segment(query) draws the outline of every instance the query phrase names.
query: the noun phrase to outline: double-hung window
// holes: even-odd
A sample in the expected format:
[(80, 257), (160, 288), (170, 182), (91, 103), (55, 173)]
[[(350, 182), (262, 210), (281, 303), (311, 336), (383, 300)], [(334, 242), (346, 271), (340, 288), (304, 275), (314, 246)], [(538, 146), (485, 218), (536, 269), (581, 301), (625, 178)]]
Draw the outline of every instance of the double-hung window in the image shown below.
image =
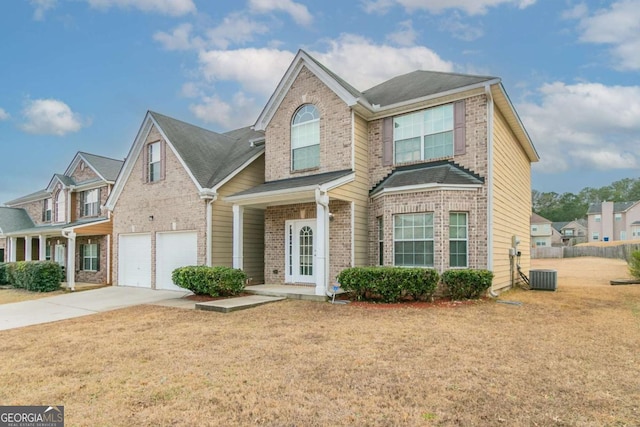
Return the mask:
[(433, 159), (454, 156), (454, 104), (447, 104), (400, 116), (394, 118), (394, 133), (395, 163), (403, 163), (407, 162)]
[(56, 196), (56, 205), (55, 222), (60, 223), (66, 221), (66, 195), (65, 190), (61, 189)]
[(89, 271), (99, 271), (99, 244), (84, 244), (81, 249), (82, 255), (82, 270)]
[(394, 265), (398, 266), (417, 267), (434, 267), (434, 240), (433, 213), (417, 213), (415, 214), (400, 214), (394, 216)]
[(147, 182), (156, 182), (160, 180), (161, 173), (161, 146), (160, 142), (155, 142), (147, 145)]
[(291, 164), (292, 170), (300, 170), (318, 167), (320, 163), (320, 120), (318, 108), (310, 104), (301, 107), (294, 116), (291, 126)]
[(95, 189), (91, 190), (83, 192), (83, 216), (94, 216), (98, 215), (99, 211), (99, 189)]
[(45, 222), (50, 222), (52, 218), (52, 198), (44, 199), (43, 214), (42, 220)]
[(449, 233), (449, 237), (450, 267), (461, 267), (466, 268), (468, 265), (468, 244), (467, 213), (463, 212), (450, 212)]

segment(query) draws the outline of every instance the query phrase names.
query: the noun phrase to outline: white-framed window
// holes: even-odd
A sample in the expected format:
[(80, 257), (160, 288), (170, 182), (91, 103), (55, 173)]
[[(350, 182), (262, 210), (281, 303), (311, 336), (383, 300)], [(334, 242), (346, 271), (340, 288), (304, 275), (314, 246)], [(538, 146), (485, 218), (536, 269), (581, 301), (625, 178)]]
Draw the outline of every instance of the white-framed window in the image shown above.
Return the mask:
[(298, 109), (293, 118), (291, 126), (291, 166), (292, 170), (300, 170), (318, 167), (320, 163), (320, 117), (318, 109), (314, 105), (306, 104)]
[(599, 240), (599, 233), (597, 232), (593, 232), (592, 235), (592, 240)]
[(95, 244), (83, 244), (81, 248), (82, 264), (82, 270), (87, 271), (99, 271), (99, 245), (94, 243)]
[(531, 226), (532, 233), (533, 232), (537, 232), (537, 226), (533, 225), (535, 226)]
[(574, 236), (574, 230), (572, 229), (565, 229), (564, 231), (564, 235), (567, 236)]
[(594, 220), (596, 222), (601, 222), (601, 215), (597, 214), (599, 215), (595, 215)]
[(45, 260), (50, 261), (51, 259), (51, 245), (47, 244), (46, 243), (45, 250)]
[(622, 217), (622, 214), (620, 213), (615, 213), (614, 216), (614, 220), (617, 221), (621, 221)]
[(378, 235), (378, 265), (383, 266), (384, 264), (384, 223), (383, 216), (377, 217)]
[(542, 247), (546, 246), (546, 242), (544, 241), (536, 241), (536, 246), (538, 247)]
[(434, 240), (433, 213), (417, 213), (415, 214), (402, 214), (394, 215), (394, 266), (420, 267), (434, 267)]
[(56, 196), (56, 203), (55, 222), (66, 222), (66, 195), (65, 191), (61, 189)]
[(147, 151), (147, 182), (156, 182), (160, 180), (161, 174), (161, 143), (158, 141), (147, 145)]
[(450, 212), (449, 219), (449, 248), (450, 268), (466, 268), (468, 265), (468, 229), (467, 212)]
[(50, 222), (52, 218), (52, 200), (53, 199), (49, 198), (43, 201), (43, 215), (42, 220), (45, 222)]
[(99, 189), (95, 189), (89, 190), (83, 192), (82, 196), (83, 202), (82, 210), (84, 216), (95, 216), (99, 214)]
[(453, 104), (447, 104), (400, 116), (394, 118), (394, 141), (395, 163), (401, 163), (439, 158), (450, 157), (454, 155), (454, 111)]

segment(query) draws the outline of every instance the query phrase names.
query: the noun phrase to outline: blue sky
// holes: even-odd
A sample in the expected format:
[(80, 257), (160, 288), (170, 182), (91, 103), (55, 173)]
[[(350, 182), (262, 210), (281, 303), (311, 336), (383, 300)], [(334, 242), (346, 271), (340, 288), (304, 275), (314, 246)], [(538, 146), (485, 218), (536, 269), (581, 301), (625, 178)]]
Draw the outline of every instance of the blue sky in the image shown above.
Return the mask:
[(601, 187), (621, 178), (640, 177), (640, 0), (599, 1), (547, 0), (214, 0), (13, 0), (0, 3), (0, 203), (45, 188), (54, 173), (64, 172), (77, 150), (124, 159), (148, 109), (217, 131), (252, 125), (298, 49), (303, 48), (361, 91), (391, 77), (418, 69), (499, 76), (542, 158), (533, 168), (534, 190), (577, 193), (582, 187)]

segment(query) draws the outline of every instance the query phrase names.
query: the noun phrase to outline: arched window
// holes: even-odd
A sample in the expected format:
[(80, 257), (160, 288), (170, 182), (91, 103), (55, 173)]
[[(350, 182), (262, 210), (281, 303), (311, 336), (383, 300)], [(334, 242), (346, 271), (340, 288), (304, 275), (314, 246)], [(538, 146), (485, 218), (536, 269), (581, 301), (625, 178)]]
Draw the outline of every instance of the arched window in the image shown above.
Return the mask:
[(320, 154), (319, 146), (320, 142), (319, 125), (320, 116), (317, 108), (310, 104), (306, 104), (297, 110), (293, 118), (291, 126), (291, 148), (292, 170), (299, 170), (318, 167)]
[(65, 193), (62, 188), (58, 193), (56, 197), (56, 222), (66, 222), (66, 197)]

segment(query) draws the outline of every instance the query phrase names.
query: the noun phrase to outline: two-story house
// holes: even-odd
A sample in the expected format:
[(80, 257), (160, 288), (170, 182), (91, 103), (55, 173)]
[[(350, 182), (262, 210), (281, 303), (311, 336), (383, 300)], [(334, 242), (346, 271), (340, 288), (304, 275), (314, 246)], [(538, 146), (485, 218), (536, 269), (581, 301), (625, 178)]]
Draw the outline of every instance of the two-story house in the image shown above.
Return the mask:
[[(264, 134), (247, 127), (223, 133), (218, 133), (151, 111), (146, 115), (127, 156), (120, 175), (106, 204), (113, 217), (114, 284), (158, 289), (179, 290), (170, 277), (175, 268), (190, 265), (232, 266), (232, 205), (223, 200), (224, 196), (252, 187), (264, 181)], [(250, 284), (263, 283), (264, 263), (264, 218), (262, 210), (248, 209), (244, 217), (245, 240), (244, 265)]]
[(631, 202), (606, 202), (590, 204), (587, 214), (587, 224), (589, 241), (619, 241), (640, 239), (640, 201), (633, 201)]
[(111, 253), (111, 219), (103, 206), (121, 169), (123, 161), (82, 152), (77, 152), (64, 174), (54, 174), (47, 187), (39, 191), (5, 203), (6, 207), (0, 210), (0, 223), (10, 224), (0, 237), (5, 239), (5, 261), (54, 260), (66, 268), (66, 278), (68, 286), (73, 289), (76, 281), (103, 284), (111, 283), (110, 259)]
[(560, 241), (563, 246), (573, 246), (577, 244), (588, 242), (587, 233), (587, 223), (586, 219), (576, 219), (572, 221), (554, 222), (553, 221), (552, 226), (560, 235)]
[(553, 227), (553, 222), (535, 213), (532, 213), (530, 221), (531, 247), (548, 247), (561, 245), (561, 237), (560, 232)]
[(249, 209), (264, 211), (265, 282), (315, 286), (315, 294), (324, 295), (331, 290), (338, 273), (345, 267), (371, 265), (432, 267), (441, 272), (453, 268), (480, 268), (494, 271), (494, 292), (512, 284), (510, 250), (517, 241), (522, 254), (521, 265), (527, 271), (530, 263), (531, 163), (540, 159), (499, 78), (424, 71), (402, 75), (361, 92), (306, 53), (299, 51), (254, 125), (255, 131), (264, 132), (265, 162), (264, 183), (224, 198), (233, 205), (233, 266), (244, 267), (243, 217)]

